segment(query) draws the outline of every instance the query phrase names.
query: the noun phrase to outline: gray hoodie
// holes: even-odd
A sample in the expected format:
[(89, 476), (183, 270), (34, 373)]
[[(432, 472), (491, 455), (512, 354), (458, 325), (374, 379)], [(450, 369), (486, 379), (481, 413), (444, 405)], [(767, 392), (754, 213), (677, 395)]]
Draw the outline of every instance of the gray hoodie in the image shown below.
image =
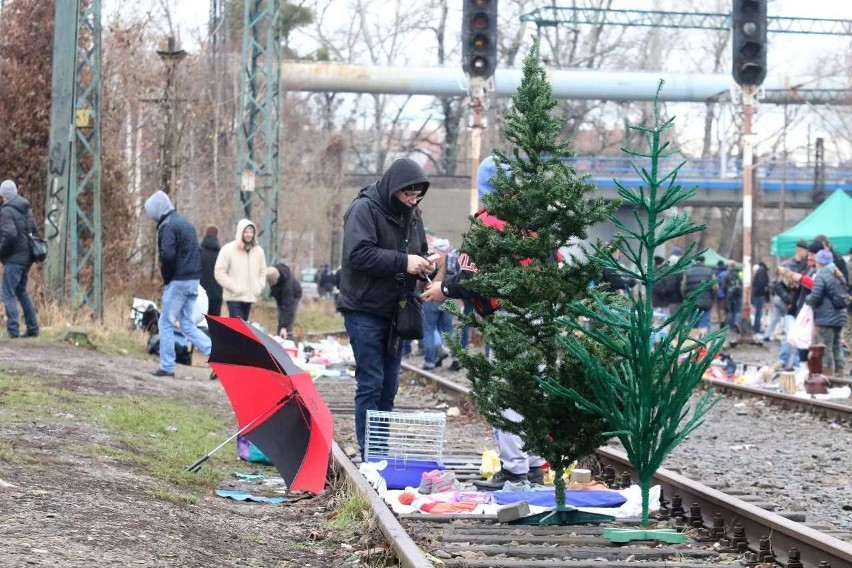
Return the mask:
[(169, 197), (166, 193), (161, 190), (159, 190), (149, 197), (144, 204), (144, 208), (147, 215), (154, 221), (159, 223), (162, 217), (174, 209)]

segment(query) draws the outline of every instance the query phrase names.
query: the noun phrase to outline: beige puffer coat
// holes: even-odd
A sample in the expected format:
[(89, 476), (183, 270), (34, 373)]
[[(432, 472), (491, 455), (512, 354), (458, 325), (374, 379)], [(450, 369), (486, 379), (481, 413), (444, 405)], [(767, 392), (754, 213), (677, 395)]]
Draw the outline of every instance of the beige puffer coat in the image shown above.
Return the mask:
[[(229, 301), (254, 303), (258, 301), (266, 282), (265, 272), (267, 267), (264, 251), (258, 244), (256, 239), (257, 231), (256, 226), (249, 219), (241, 219), (238, 223), (234, 240), (224, 245), (219, 252), (214, 269), (215, 280), (223, 287), (223, 301)], [(249, 225), (255, 229), (255, 237), (252, 241), (251, 245), (247, 247), (242, 238), (244, 231)]]

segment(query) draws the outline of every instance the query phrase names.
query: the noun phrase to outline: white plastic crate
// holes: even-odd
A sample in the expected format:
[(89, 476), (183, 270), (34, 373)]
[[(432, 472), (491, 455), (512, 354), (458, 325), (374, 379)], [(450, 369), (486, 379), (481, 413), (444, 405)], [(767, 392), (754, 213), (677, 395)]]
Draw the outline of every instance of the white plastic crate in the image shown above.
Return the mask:
[(411, 413), (378, 411), (368, 410), (366, 423), (365, 452), (365, 461), (375, 461), (389, 458), (398, 463), (411, 460), (442, 463), (442, 458), (446, 425), (446, 416), (442, 413), (419, 412)]

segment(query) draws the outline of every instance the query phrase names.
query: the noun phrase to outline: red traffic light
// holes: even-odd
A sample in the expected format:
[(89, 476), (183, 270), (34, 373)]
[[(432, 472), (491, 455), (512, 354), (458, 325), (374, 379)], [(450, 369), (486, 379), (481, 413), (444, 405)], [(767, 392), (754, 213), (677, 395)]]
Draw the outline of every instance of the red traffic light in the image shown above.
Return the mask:
[(483, 12), (479, 12), (474, 14), (472, 18), (471, 23), (474, 29), (483, 29), (489, 26), (490, 20), (487, 14)]

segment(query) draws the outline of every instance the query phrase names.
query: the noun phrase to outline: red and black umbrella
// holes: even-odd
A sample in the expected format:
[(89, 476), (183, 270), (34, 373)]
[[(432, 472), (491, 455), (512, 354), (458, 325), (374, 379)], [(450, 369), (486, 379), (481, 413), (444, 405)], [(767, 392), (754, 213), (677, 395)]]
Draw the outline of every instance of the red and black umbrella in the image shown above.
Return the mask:
[(291, 490), (318, 493), (324, 488), (333, 434), (332, 416), (327, 406), (316, 390), (310, 375), (294, 364), (286, 352), (274, 339), (240, 319), (207, 316), (212, 343), (209, 364), (218, 377), (230, 400), (240, 427), (240, 432), (261, 450), (275, 466)]

